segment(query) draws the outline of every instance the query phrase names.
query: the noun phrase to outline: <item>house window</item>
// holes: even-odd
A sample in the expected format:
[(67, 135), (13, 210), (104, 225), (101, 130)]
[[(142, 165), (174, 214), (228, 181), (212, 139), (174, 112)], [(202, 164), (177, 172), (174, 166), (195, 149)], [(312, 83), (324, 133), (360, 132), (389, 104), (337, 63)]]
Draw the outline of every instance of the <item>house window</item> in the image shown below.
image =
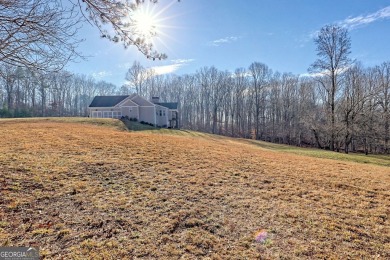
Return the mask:
[(106, 118), (112, 118), (112, 112), (108, 111), (104, 111), (103, 113), (103, 117)]
[(165, 116), (165, 110), (163, 110), (163, 116)]
[(160, 116), (162, 116), (162, 110), (160, 110)]
[(120, 111), (114, 111), (112, 117), (115, 118), (120, 118), (122, 115)]

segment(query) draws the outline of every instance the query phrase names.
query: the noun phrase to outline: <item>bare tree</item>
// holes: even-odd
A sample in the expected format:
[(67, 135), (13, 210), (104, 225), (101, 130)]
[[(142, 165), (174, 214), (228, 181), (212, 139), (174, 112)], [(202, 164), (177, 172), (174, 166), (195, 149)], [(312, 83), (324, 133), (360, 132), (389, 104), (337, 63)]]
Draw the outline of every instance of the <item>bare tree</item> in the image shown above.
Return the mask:
[(137, 94), (143, 95), (144, 90), (143, 87), (145, 81), (147, 76), (147, 71), (138, 61), (134, 61), (134, 62), (131, 68), (127, 71), (125, 79), (128, 80), (130, 84), (130, 86), (134, 88)]
[[(265, 103), (266, 93), (265, 89), (272, 73), (268, 66), (262, 63), (254, 62), (249, 66), (249, 72), (252, 78), (252, 84), (254, 97), (255, 115), (255, 138), (260, 140), (261, 134), (260, 126), (262, 121), (264, 121), (265, 113), (264, 115), (265, 109)], [(264, 128), (264, 123), (263, 126)]]
[(359, 115), (363, 111), (366, 100), (369, 96), (370, 93), (366, 91), (365, 82), (365, 74), (361, 65), (360, 64), (351, 68), (346, 71), (346, 78), (343, 90), (343, 94), (340, 106), (340, 112), (342, 120), (343, 125), (344, 141), (344, 149), (345, 153), (348, 153), (350, 149), (350, 146), (355, 137), (357, 131), (359, 130), (357, 124)]
[(298, 77), (293, 75), (289, 73), (284, 73), (281, 78), (281, 101), (282, 101), (280, 105), (282, 109), (282, 117), (283, 123), (281, 127), (283, 134), (282, 138), (284, 139), (283, 143), (292, 144), (294, 137), (296, 140), (296, 136), (293, 135), (296, 129), (296, 120), (298, 119), (297, 112), (297, 103), (298, 81)]
[(0, 68), (0, 72), (1, 78), (4, 83), (3, 83), (6, 95), (7, 110), (8, 109), (9, 110), (13, 109), (14, 105), (14, 101), (15, 89), (14, 91), (15, 85), (15, 76), (16, 68), (10, 65), (6, 64)]
[(299, 93), (298, 106), (299, 126), (298, 124), (299, 137), (298, 146), (306, 145), (304, 146), (315, 144), (313, 137), (313, 114), (316, 114), (318, 110), (317, 99), (315, 88), (315, 82), (309, 78), (304, 77), (299, 79)]
[[(313, 63), (309, 69), (310, 72), (319, 74), (321, 76), (320, 80), (320, 83), (328, 95), (328, 102), (330, 107), (331, 127), (330, 149), (334, 151), (335, 145), (335, 105), (336, 95), (339, 90), (339, 87), (342, 73), (350, 66), (351, 62), (349, 58), (351, 43), (347, 29), (341, 27), (336, 25), (327, 25), (321, 29), (314, 41), (317, 47), (317, 53), (318, 59)], [(325, 81), (321, 79), (325, 77)]]
[(57, 71), (63, 68), (67, 62), (81, 56), (76, 50), (77, 46), (80, 41), (76, 39), (76, 35), (80, 21), (74, 8), (66, 8), (60, 3), (56, 1), (40, 0), (21, 0), (19, 1), (0, 1), (0, 62), (12, 65), (19, 66), (28, 67), (40, 70), (46, 70)]
[(389, 142), (390, 140), (390, 62), (386, 62), (376, 67), (378, 78), (378, 104), (380, 105), (382, 112), (383, 131), (384, 149), (386, 153), (390, 152)]
[(200, 86), (200, 115), (199, 122), (204, 132), (210, 132), (211, 126), (212, 116), (211, 118), (212, 112), (212, 93), (213, 93), (212, 89), (212, 85), (216, 83), (218, 70), (214, 67), (211, 68), (207, 67), (202, 67), (196, 74), (198, 83)]
[(236, 132), (235, 130), (236, 128), (239, 136), (243, 135), (245, 128), (245, 97), (247, 96), (248, 82), (247, 73), (244, 68), (239, 68), (235, 70), (233, 83), (231, 109), (230, 108), (231, 114), (231, 120), (232, 124), (231, 131), (232, 136), (236, 136)]

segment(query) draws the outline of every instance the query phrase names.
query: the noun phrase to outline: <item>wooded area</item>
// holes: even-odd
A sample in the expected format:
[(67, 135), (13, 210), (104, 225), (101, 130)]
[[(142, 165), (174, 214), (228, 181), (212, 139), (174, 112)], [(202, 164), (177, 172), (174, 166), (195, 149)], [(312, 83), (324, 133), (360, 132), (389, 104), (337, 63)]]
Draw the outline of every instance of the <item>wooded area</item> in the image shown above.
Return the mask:
[[(333, 93), (322, 86), (327, 78), (301, 77), (288, 73), (273, 72), (266, 64), (254, 62), (247, 69), (241, 68), (237, 69), (234, 74), (211, 67), (202, 68), (192, 75), (176, 76), (170, 76), (138, 77), (137, 87), (138, 93), (147, 97), (158, 96), (164, 101), (178, 101), (180, 105), (180, 124), (184, 128), (237, 137), (251, 138), (300, 146), (312, 146), (325, 149), (331, 149), (332, 131), (334, 136), (334, 150), (347, 152), (352, 151), (358, 151), (368, 153), (389, 153), (390, 61), (371, 68), (364, 68), (361, 64), (357, 63), (344, 72), (337, 88)], [(332, 125), (332, 103), (334, 106), (334, 122)], [(127, 94), (126, 89), (122, 89), (121, 94)]]
[[(0, 97), (1, 117), (45, 116), (86, 116), (88, 106), (95, 95), (105, 95), (126, 94), (137, 92), (144, 97), (159, 96), (161, 101), (178, 101), (180, 106), (180, 124), (183, 128), (236, 137), (253, 138), (272, 142), (331, 149), (332, 126), (331, 105), (331, 93), (324, 88), (321, 81), (314, 77), (301, 77), (288, 73), (273, 72), (266, 64), (254, 62), (247, 69), (239, 68), (233, 74), (227, 71), (221, 71), (214, 67), (205, 67), (190, 75), (177, 76), (173, 75), (153, 75), (153, 71), (147, 69), (136, 63), (138, 76), (133, 77), (138, 82), (130, 81), (131, 86), (118, 87), (102, 81), (98, 82), (84, 75), (75, 75), (65, 72), (40, 73), (7, 65), (1, 65)], [(343, 79), (334, 94), (334, 129), (335, 151), (356, 151), (371, 153), (389, 153), (390, 89), (390, 61), (377, 66), (365, 68), (358, 62), (343, 73)]]
[[(98, 82), (91, 77), (72, 74), (61, 69), (70, 61), (83, 57), (76, 49), (80, 41), (76, 37), (80, 24), (87, 21), (99, 29), (103, 38), (122, 43), (126, 48), (133, 45), (149, 59), (164, 59), (166, 55), (157, 52), (134, 27), (136, 23), (132, 16), (142, 1), (125, 1), (91, 0), (63, 5), (61, 1), (36, 0), (32, 1), (0, 1), (0, 110), (0, 117), (61, 116), (87, 116), (87, 108), (94, 96), (137, 93), (147, 98), (158, 95), (162, 102), (178, 102), (180, 111), (180, 126), (184, 128), (224, 135), (256, 139), (301, 146), (311, 146), (338, 151), (359, 151), (367, 153), (389, 153), (390, 101), (390, 62), (368, 68), (349, 58), (351, 43), (347, 30), (334, 24), (322, 27), (314, 41), (317, 47), (317, 59), (310, 67), (308, 77), (272, 71), (266, 64), (254, 62), (247, 68), (237, 68), (234, 73), (220, 70), (214, 67), (204, 67), (189, 75), (156, 75), (153, 70), (145, 68), (136, 61), (125, 76), (129, 83), (119, 88), (104, 81)], [(106, 33), (110, 27), (112, 34)]]

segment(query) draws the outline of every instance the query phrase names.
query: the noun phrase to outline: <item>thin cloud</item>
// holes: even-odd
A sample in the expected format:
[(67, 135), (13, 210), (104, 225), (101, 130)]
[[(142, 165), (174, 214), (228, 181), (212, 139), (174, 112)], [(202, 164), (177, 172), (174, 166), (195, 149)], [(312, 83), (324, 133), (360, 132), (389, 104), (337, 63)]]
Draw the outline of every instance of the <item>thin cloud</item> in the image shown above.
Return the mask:
[(228, 36), (230, 37), (226, 37), (211, 41), (209, 44), (213, 46), (217, 46), (216, 47), (223, 45), (221, 44), (225, 44), (237, 41), (240, 37), (234, 36)]
[(181, 64), (173, 64), (169, 65), (157, 66), (151, 68), (151, 70), (153, 70), (156, 76), (157, 75), (161, 75), (168, 74), (172, 73), (176, 71), (181, 67), (184, 66)]
[[(158, 74), (158, 75), (167, 74), (171, 73), (177, 70), (181, 67), (189, 63), (194, 61), (194, 59), (175, 59), (170, 61), (174, 64), (168, 65), (156, 66), (149, 69), (154, 69), (156, 74), (157, 74), (156, 71), (160, 72)], [(131, 67), (133, 63), (129, 62), (127, 62), (125, 63), (116, 65), (119, 67), (117, 68), (125, 68), (127, 69)]]
[(98, 72), (94, 72), (92, 73), (92, 77), (98, 80), (101, 79), (106, 78), (104, 77), (112, 76), (112, 72), (110, 71), (100, 71)]
[(338, 23), (341, 26), (346, 28), (350, 30), (354, 29), (360, 26), (369, 24), (375, 22), (379, 20), (389, 19), (390, 17), (390, 6), (381, 9), (376, 12), (369, 14), (365, 15), (361, 15), (354, 17), (349, 17), (342, 21)]
[[(354, 17), (349, 17), (341, 21), (337, 22), (336, 23), (336, 24), (349, 30), (353, 30), (365, 25), (381, 20), (389, 19), (390, 17), (390, 6), (381, 9), (373, 13), (372, 13), (365, 15), (361, 15)], [(320, 32), (321, 31), (317, 30), (310, 33), (308, 38), (306, 38), (303, 42), (304, 44), (310, 40), (316, 38)]]
[(154, 74), (156, 75), (160, 75), (169, 74), (174, 72), (178, 70), (189, 63), (194, 61), (194, 59), (175, 59), (177, 60), (172, 60), (170, 61), (174, 63), (173, 64), (158, 66), (152, 67), (149, 69), (153, 70)]
[[(298, 76), (303, 77), (309, 77), (313, 78), (326, 76), (330, 76), (330, 75), (329, 71), (327, 71), (323, 70), (325, 71), (306, 73), (302, 73)], [(346, 66), (348, 67), (338, 68), (336, 72), (341, 74), (342, 73), (346, 72), (350, 67), (351, 66)]]
[(193, 59), (174, 59), (176, 60), (171, 60), (171, 62), (176, 63), (189, 63), (195, 60)]
[(307, 77), (312, 78), (321, 77), (325, 75), (326, 75), (326, 74), (319, 72), (317, 73), (302, 73), (298, 75), (301, 77)]

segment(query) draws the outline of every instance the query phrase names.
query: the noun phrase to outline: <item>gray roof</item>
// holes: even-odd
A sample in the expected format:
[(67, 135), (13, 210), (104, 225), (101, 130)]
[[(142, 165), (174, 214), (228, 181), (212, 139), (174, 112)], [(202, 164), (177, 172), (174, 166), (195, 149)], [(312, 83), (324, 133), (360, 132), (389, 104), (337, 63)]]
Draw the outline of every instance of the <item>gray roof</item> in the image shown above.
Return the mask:
[(126, 95), (124, 96), (95, 96), (95, 97), (89, 106), (90, 107), (112, 107), (116, 105), (122, 101), (126, 98), (130, 96)]
[(178, 109), (178, 103), (176, 102), (171, 102), (167, 103), (155, 103), (161, 106), (165, 107), (169, 109)]

